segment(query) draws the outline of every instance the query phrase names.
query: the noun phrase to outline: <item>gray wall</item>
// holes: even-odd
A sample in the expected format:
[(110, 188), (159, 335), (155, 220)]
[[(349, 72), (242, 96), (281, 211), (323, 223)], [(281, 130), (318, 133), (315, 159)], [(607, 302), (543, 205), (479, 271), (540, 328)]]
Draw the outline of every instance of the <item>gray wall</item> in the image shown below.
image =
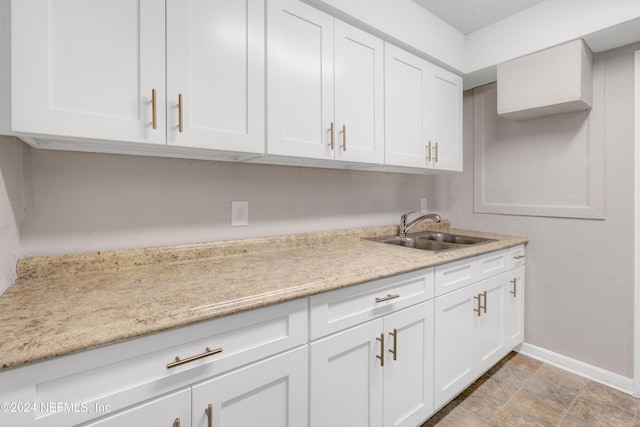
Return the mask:
[[(84, 153), (31, 150), (27, 162), (30, 175), (25, 177), (30, 193), (26, 198), (26, 211), (22, 234), (21, 256), (27, 256), (220, 240), (396, 223), (403, 211), (419, 208), (419, 198), (426, 195), (431, 200), (433, 209), (446, 204), (446, 196), (439, 196), (436, 176), (425, 176), (232, 163)], [(247, 200), (249, 204), (249, 225), (245, 227), (230, 227), (230, 204), (231, 200)]]
[[(530, 240), (527, 250), (527, 288), (525, 328), (525, 341), (529, 343), (619, 374), (629, 378), (633, 378), (633, 179), (633, 127), (634, 49), (637, 45), (618, 49), (597, 55), (595, 61), (604, 65), (605, 94), (604, 103), (604, 157), (605, 165), (604, 188), (605, 214), (602, 220), (504, 215), (474, 213), (473, 201), (474, 175), (474, 97), (468, 92), (464, 99), (464, 115), (465, 161), (463, 174), (448, 176), (448, 203), (449, 217), (455, 226), (474, 229), (528, 235)], [(544, 146), (530, 143), (512, 147), (518, 160), (537, 158)], [(561, 168), (546, 168), (542, 164), (538, 173), (551, 174), (560, 186), (571, 174)], [(546, 129), (544, 118), (539, 123), (541, 131)], [(531, 135), (522, 135), (522, 140), (531, 140)], [(554, 138), (555, 135), (546, 134), (543, 138)], [(584, 168), (590, 165), (573, 165)]]
[[(434, 175), (416, 175), (260, 165), (146, 157), (34, 150), (15, 138), (0, 137), (0, 293), (13, 282), (17, 257), (230, 239), (397, 223), (402, 212), (419, 208), (419, 197), (429, 197), (430, 209), (446, 215), (446, 178)], [(230, 204), (232, 200), (249, 200), (249, 227), (230, 227)]]

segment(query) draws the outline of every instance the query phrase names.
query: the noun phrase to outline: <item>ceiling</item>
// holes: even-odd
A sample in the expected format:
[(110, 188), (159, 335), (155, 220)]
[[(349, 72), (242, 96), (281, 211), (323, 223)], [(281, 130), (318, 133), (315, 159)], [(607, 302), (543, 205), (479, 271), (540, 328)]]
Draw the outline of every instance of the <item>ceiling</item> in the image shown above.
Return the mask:
[(416, 3), (463, 33), (467, 34), (531, 7), (545, 0), (412, 0)]

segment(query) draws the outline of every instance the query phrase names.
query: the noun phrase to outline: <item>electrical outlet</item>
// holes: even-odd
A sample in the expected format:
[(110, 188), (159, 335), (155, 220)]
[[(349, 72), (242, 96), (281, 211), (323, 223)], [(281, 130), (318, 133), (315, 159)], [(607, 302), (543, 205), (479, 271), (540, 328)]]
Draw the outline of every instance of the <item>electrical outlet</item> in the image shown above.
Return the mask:
[(427, 201), (427, 197), (424, 197), (420, 198), (420, 212), (422, 213), (426, 213), (428, 210)]
[(248, 201), (231, 201), (231, 226), (248, 226)]

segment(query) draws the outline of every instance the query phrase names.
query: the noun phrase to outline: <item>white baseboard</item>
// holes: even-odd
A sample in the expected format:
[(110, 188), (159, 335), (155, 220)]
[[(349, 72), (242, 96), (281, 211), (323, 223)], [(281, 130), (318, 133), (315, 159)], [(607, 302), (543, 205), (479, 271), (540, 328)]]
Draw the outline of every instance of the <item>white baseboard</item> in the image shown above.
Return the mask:
[(632, 395), (634, 394), (634, 383), (633, 378), (628, 378), (623, 376), (560, 354), (525, 342), (515, 349), (517, 352), (586, 378)]

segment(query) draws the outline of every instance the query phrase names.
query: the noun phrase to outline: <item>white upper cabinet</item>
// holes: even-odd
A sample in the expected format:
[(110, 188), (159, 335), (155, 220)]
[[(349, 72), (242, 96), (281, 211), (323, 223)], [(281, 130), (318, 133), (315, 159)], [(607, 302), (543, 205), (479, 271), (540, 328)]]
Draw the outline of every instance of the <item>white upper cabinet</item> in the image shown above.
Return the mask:
[(27, 0), (12, 2), (12, 131), (20, 135), (65, 138), (102, 140), (102, 148), (108, 147), (108, 141), (154, 144), (238, 152), (264, 153), (264, 2), (257, 0), (225, 2), (169, 0), (165, 1), (151, 0), (122, 0), (89, 2), (81, 0)]
[(264, 74), (264, 2), (253, 0), (215, 1), (194, 0), (167, 0), (167, 143), (171, 145), (245, 152), (264, 152), (265, 95)]
[(268, 124), (267, 153), (272, 155), (381, 164), (383, 160), (383, 41), (340, 21), (303, 3), (293, 0), (269, 1), (267, 13), (267, 98)]
[(11, 76), (3, 76), (11, 85), (11, 132), (37, 147), (74, 150), (216, 159), (410, 172), (462, 170), (462, 78), (298, 0), (137, 0), (88, 1), (84, 0), (12, 0), (11, 5)]
[(426, 167), (428, 163), (427, 159), (428, 115), (429, 83), (431, 74), (431, 64), (407, 52), (389, 44), (385, 44), (385, 164), (400, 166)]
[(425, 168), (440, 170), (462, 170), (462, 78), (433, 65), (422, 59), (390, 44), (385, 44), (385, 165)]
[(338, 160), (382, 164), (384, 159), (383, 128), (383, 41), (348, 24), (335, 20), (335, 54), (334, 58), (335, 96), (335, 139), (335, 158)]
[(330, 145), (331, 137), (330, 129), (333, 117), (333, 18), (303, 3), (292, 0), (269, 1), (267, 9), (267, 98), (268, 124), (267, 147), (268, 154), (323, 159), (332, 159), (334, 155)]
[(431, 80), (431, 85), (432, 94), (429, 99), (430, 113), (429, 141), (432, 147), (432, 162), (432, 167), (439, 170), (462, 171), (463, 167), (462, 111), (463, 81), (461, 77), (438, 67), (432, 66), (433, 73)]
[[(12, 132), (19, 133), (163, 144), (165, 140), (164, 125), (165, 50), (164, 45), (164, 3), (153, 0), (124, 0), (93, 2), (78, 0), (21, 0), (12, 2)], [(155, 89), (156, 101), (156, 129), (153, 128), (152, 93)]]

